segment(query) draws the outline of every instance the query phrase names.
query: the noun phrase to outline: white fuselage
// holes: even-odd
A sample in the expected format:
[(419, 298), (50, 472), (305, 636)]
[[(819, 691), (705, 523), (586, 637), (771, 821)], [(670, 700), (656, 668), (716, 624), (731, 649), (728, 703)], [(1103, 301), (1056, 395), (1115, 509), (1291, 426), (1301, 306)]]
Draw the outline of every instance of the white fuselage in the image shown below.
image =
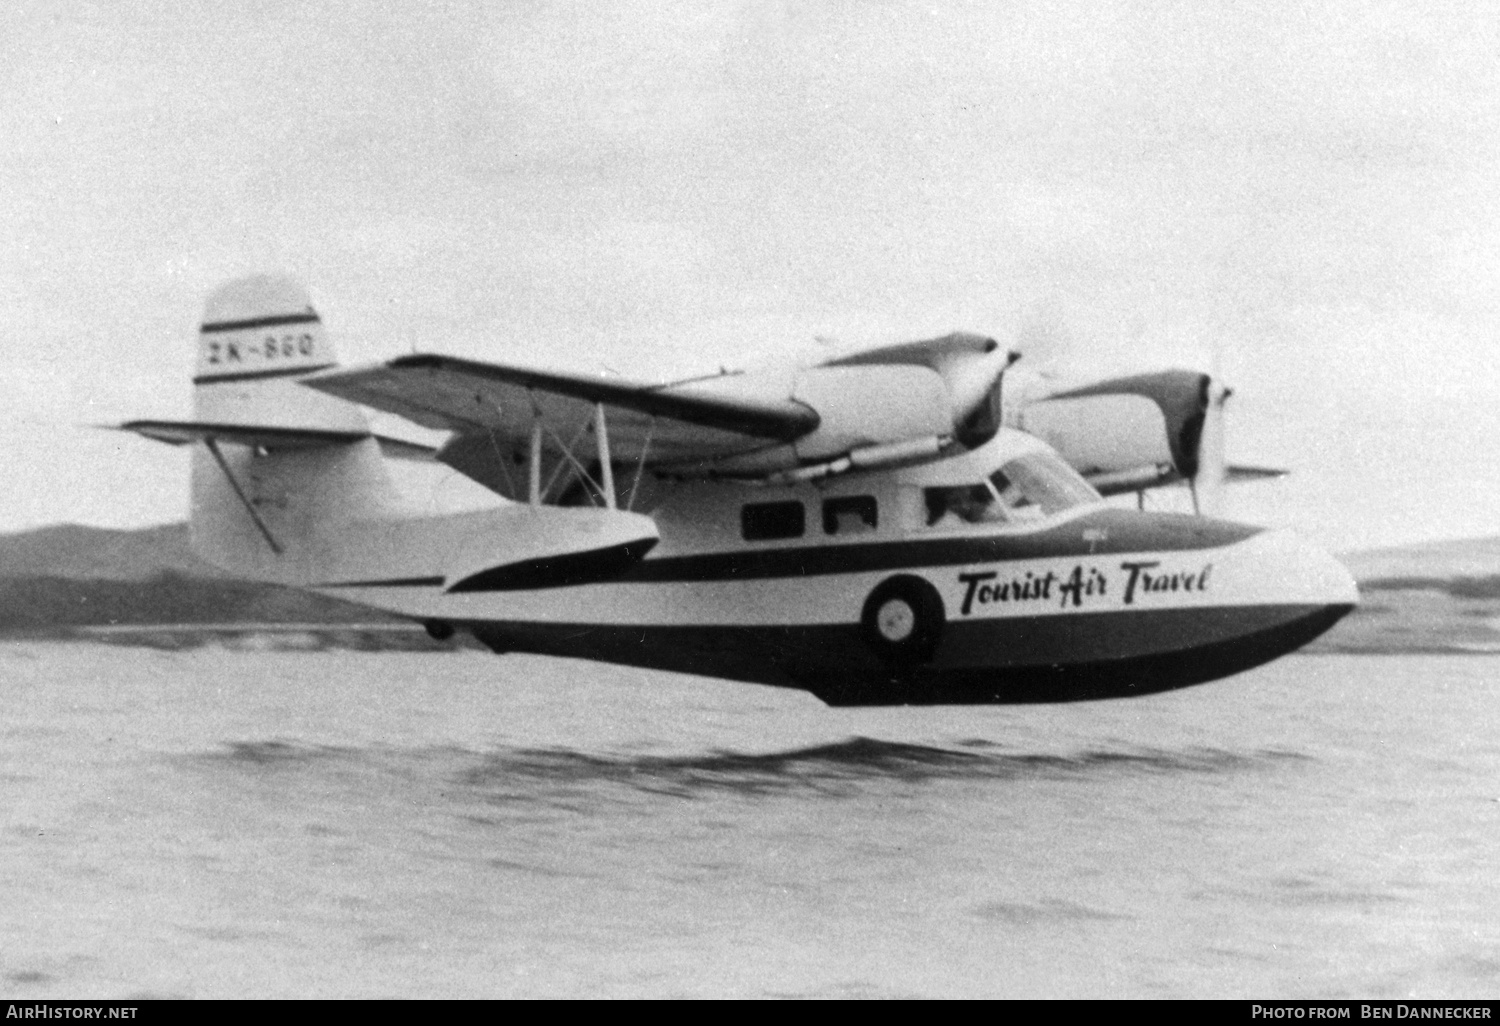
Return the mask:
[[(765, 487), (703, 482), (665, 485), (649, 515), (659, 539), (642, 559), (602, 579), (554, 584), (533, 571), (519, 587), (501, 578), (499, 587), (453, 591), (457, 575), (437, 567), (406, 582), (331, 581), (316, 590), (420, 619), (466, 626), (496, 648), (537, 650), (806, 686), (853, 673), (881, 679), (933, 679), (940, 695), (945, 674), (984, 694), (1006, 689), (974, 681), (1086, 669), (1091, 679), (1111, 665), (1154, 673), (1152, 661), (1198, 651), (1204, 661), (1196, 668), (1173, 664), (1161, 679), (1208, 678), (1272, 657), (1318, 633), (1358, 600), (1352, 579), (1337, 562), (1291, 535), (1202, 518), (1136, 512), (1087, 501), (1047, 516), (1036, 510), (1011, 510), (1009, 518), (975, 522), (933, 515), (932, 491), (965, 477), (940, 463), (806, 484)], [(869, 603), (897, 578), (937, 598), (932, 629), (941, 637), (912, 659), (882, 640)], [(509, 523), (575, 511), (509, 506), (488, 515), (487, 528), (497, 543)], [(661, 649), (673, 646), (694, 654), (685, 662)], [(756, 650), (765, 652), (764, 673), (752, 669)]]

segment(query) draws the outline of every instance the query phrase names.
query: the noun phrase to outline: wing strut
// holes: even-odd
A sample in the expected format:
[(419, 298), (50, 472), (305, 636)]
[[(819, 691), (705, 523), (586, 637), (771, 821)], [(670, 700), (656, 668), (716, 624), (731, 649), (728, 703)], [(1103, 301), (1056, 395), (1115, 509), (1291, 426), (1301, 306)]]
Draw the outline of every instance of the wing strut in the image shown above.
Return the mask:
[[(528, 501), (533, 505), (540, 505), (569, 465), (591, 498), (596, 492), (606, 509), (614, 510), (618, 508), (604, 408), (604, 403), (595, 403), (593, 420), (582, 423), (572, 441), (566, 444), (542, 419), (534, 403), (530, 439), (530, 464)], [(600, 472), (598, 481), (572, 450), (591, 427), (594, 433)], [(550, 435), (556, 444), (563, 459), (544, 486), (540, 480), (541, 455), (545, 435)]]
[(626, 510), (633, 509), (635, 500), (646, 466), (657, 424), (657, 419), (652, 416), (641, 451), (637, 468), (631, 490), (626, 502)]
[[(619, 510), (621, 500), (618, 494), (604, 403), (593, 403), (593, 416), (581, 423), (571, 440), (566, 442), (547, 422), (533, 396), (528, 443), (528, 460), (525, 500), (531, 506), (542, 506), (561, 480), (565, 486), (576, 478), (592, 503), (610, 510)], [(631, 509), (640, 488), (657, 426), (657, 418), (652, 416), (628, 497), (624, 499), (625, 510)], [(597, 476), (575, 451), (590, 431), (594, 433), (598, 471)], [(548, 438), (556, 447), (560, 458), (545, 481), (542, 475), (544, 450), (548, 447)], [(517, 495), (516, 484), (506, 479), (508, 493)], [(497, 446), (497, 457), (503, 457)]]
[(529, 503), (533, 506), (540, 506), (542, 493), (541, 485), (542, 431), (542, 424), (539, 412), (533, 403), (533, 416), (530, 435), (529, 468)]
[(602, 492), (607, 510), (615, 510), (617, 505), (603, 403), (596, 403), (595, 408), (595, 430), (601, 473)]
[(216, 438), (210, 436), (203, 439), (205, 444), (248, 513), (274, 553), (280, 555), (284, 552), (276, 540), (229, 467), (218, 446)]
[(552, 491), (554, 487), (571, 466), (584, 482), (591, 482), (591, 478), (571, 450), (588, 431), (592, 425), (590, 421), (585, 421), (580, 425), (571, 442), (565, 444), (557, 433), (539, 419), (535, 422), (556, 442), (562, 458), (539, 493), (544, 497)]

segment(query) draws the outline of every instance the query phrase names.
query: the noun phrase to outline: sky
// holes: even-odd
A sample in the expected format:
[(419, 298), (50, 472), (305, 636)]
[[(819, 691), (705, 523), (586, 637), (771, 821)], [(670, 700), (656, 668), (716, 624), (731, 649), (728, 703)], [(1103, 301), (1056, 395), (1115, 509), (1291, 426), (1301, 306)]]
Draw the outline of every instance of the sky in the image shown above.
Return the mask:
[(1107, 373), (1180, 366), (1215, 369), (1233, 386), (1228, 432), (1232, 460), (1291, 468), (1289, 479), (1234, 490), (1229, 515), (1293, 527), (1336, 550), (1500, 533), (1500, 398), (1491, 358), (1500, 328), (1500, 18), (1488, 3), (1137, 2), (555, 3), (27, 2), (0, 11), (0, 441), (11, 475), (0, 497), (0, 532), (64, 522), (132, 528), (186, 517), (186, 454), (92, 425), (188, 414), (194, 335), (206, 294), (229, 277), (269, 270), (304, 280), (345, 362), (367, 363), (414, 350), (664, 378), (804, 353), (818, 335), (852, 343), (978, 330), (1021, 350), (1028, 365)]

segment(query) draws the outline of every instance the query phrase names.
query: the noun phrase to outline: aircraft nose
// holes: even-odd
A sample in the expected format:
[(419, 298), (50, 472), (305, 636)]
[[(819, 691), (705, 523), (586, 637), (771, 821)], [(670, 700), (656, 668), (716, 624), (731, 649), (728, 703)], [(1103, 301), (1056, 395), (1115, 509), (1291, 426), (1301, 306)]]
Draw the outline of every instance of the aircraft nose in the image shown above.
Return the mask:
[(1326, 551), (1288, 531), (1267, 531), (1245, 543), (1242, 558), (1248, 561), (1247, 571), (1252, 578), (1261, 578), (1268, 592), (1266, 598), (1285, 603), (1341, 607), (1345, 613), (1358, 604), (1359, 594), (1355, 580), (1346, 567)]
[(1304, 572), (1314, 576), (1313, 586), (1324, 594), (1329, 605), (1346, 605), (1351, 609), (1358, 605), (1360, 598), (1357, 582), (1345, 565), (1323, 550), (1306, 543), (1303, 548)]
[[(1179, 594), (1182, 624), (1174, 631), (1175, 643), (1184, 646), (1184, 638), (1202, 646), (1203, 654), (1194, 657), (1198, 681), (1242, 671), (1303, 646), (1331, 628), (1358, 604), (1358, 591), (1350, 572), (1327, 552), (1286, 530), (1261, 530), (1225, 522), (1195, 518), (1184, 526), (1199, 538), (1213, 531), (1225, 537), (1225, 544), (1199, 551), (1202, 569), (1193, 575), (1194, 558), (1170, 564), (1184, 586)], [(1160, 586), (1164, 579), (1169, 589), (1175, 574), (1144, 566), (1135, 576), (1134, 602), (1145, 608), (1173, 594)]]
[(1268, 650), (1291, 651), (1327, 631), (1359, 603), (1358, 589), (1348, 569), (1321, 548), (1286, 530), (1263, 531), (1221, 550), (1210, 589), (1218, 588), (1218, 595), (1208, 599), (1241, 610), (1240, 629), (1263, 637)]
[[(1263, 607), (1268, 615), (1278, 610), (1292, 615), (1339, 606), (1341, 616), (1359, 603), (1358, 589), (1350, 572), (1328, 552), (1288, 530), (1262, 528), (1211, 518), (1158, 515), (1164, 527), (1175, 532), (1182, 543), (1183, 557), (1169, 568), (1188, 573), (1201, 563), (1202, 585), (1186, 593), (1204, 606)], [(1154, 571), (1142, 570), (1136, 591), (1146, 591), (1150, 586), (1145, 577)]]

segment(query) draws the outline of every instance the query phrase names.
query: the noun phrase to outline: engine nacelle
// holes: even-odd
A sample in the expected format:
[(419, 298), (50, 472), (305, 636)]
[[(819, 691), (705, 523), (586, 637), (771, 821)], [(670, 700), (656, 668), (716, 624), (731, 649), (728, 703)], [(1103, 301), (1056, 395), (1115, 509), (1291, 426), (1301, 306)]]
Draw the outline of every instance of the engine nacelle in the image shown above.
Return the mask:
[[(835, 463), (846, 456), (857, 466), (863, 457), (877, 461), (890, 452), (935, 452), (957, 437), (966, 444), (984, 441), (998, 428), (998, 421), (977, 432), (972, 429), (989, 407), (996, 380), (1016, 357), (1000, 349), (996, 341), (981, 336), (956, 333), (942, 338), (866, 351), (794, 372), (789, 397), (816, 413), (818, 428), (795, 441), (713, 461), (711, 474), (758, 476)], [(754, 375), (745, 375), (729, 384), (734, 388), (768, 387)]]
[(1204, 432), (1209, 416), (1222, 416), (1222, 401), (1227, 392), (1206, 373), (1180, 370), (1165, 371), (1105, 380), (1080, 387), (1041, 392), (1031, 390), (1006, 404), (1005, 423), (1043, 439), (1106, 494), (1199, 478), (1206, 466), (1222, 465), (1222, 453), (1205, 453), (1204, 440), (1222, 439), (1222, 432)]
[(812, 367), (798, 375), (792, 397), (818, 413), (819, 428), (794, 442), (799, 461), (808, 462), (830, 458), (860, 447), (952, 433), (954, 414), (944, 380), (933, 369), (917, 366)]

